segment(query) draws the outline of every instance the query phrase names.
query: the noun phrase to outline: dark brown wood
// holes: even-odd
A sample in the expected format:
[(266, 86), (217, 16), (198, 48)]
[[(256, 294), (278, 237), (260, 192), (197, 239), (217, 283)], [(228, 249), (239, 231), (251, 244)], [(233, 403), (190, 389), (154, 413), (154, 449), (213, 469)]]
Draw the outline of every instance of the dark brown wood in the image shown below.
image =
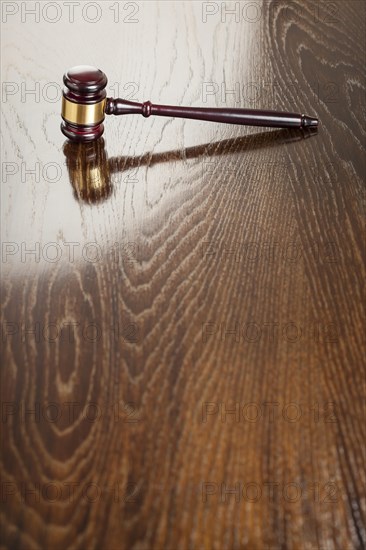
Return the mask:
[[(75, 3), (73, 24), (65, 3), (39, 2), (3, 2), (2, 21), (2, 279), (1, 466), (2, 474), (1, 547), (5, 549), (208, 550), (353, 550), (365, 547), (364, 401), (365, 313), (364, 273), (365, 3), (357, 0), (276, 2), (125, 2)], [(151, 117), (110, 117), (103, 139), (84, 145), (69, 143), (60, 132), (60, 74), (79, 60), (102, 67), (110, 78), (106, 95), (140, 103), (149, 96), (162, 106), (173, 100), (180, 105), (303, 111), (318, 116), (322, 126), (316, 136), (293, 130), (264, 131), (247, 127)]]
[(197, 107), (188, 107), (169, 105), (157, 105), (147, 101), (142, 103), (127, 101), (120, 98), (116, 99), (108, 98), (106, 110), (106, 114), (120, 115), (140, 113), (146, 118), (152, 115), (173, 117), (206, 121), (210, 121), (220, 123), (255, 126), (260, 127), (289, 128), (317, 128), (318, 124), (318, 119), (314, 117), (310, 117), (303, 114), (269, 110), (257, 109), (224, 109)]

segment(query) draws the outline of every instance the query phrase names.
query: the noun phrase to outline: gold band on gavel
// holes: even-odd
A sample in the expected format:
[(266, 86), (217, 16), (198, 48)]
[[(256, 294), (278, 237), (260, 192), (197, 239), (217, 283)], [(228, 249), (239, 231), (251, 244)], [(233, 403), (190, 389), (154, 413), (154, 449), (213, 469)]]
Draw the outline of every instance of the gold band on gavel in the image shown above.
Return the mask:
[(105, 112), (106, 99), (94, 104), (81, 104), (72, 102), (68, 100), (63, 95), (62, 100), (62, 118), (73, 124), (87, 125), (92, 124), (96, 124), (103, 121)]

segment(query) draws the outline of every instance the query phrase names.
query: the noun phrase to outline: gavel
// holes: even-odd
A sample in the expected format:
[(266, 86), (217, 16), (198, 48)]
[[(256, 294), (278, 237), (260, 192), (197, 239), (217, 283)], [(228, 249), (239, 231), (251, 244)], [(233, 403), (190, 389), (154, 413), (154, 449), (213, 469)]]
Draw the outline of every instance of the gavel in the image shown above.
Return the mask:
[(91, 142), (101, 137), (104, 131), (104, 121), (105, 115), (115, 115), (140, 114), (147, 118), (152, 115), (165, 116), (233, 124), (264, 127), (287, 128), (309, 128), (314, 129), (318, 127), (318, 119), (303, 114), (252, 109), (187, 107), (168, 105), (157, 105), (147, 101), (141, 103), (120, 99), (106, 98), (107, 77), (102, 71), (91, 66), (78, 66), (68, 70), (63, 77), (64, 87), (62, 101), (62, 116), (61, 131), (70, 140), (76, 142)]

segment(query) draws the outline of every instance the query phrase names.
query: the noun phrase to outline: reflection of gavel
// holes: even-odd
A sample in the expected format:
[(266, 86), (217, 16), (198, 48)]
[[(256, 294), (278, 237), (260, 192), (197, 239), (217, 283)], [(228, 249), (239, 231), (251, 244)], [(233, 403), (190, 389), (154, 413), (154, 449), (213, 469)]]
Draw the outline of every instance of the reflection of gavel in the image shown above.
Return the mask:
[(100, 139), (86, 144), (78, 143), (65, 142), (63, 149), (66, 159), (70, 182), (73, 188), (75, 198), (90, 203), (95, 203), (100, 202), (109, 197), (112, 191), (112, 186), (110, 180), (111, 167), (106, 153), (104, 139)]
[(156, 153), (146, 153), (141, 156), (121, 156), (108, 158), (103, 138), (87, 143), (78, 143), (66, 141), (63, 148), (66, 159), (70, 182), (73, 188), (75, 198), (91, 204), (101, 202), (109, 197), (112, 192), (112, 176), (132, 169), (137, 169), (144, 166), (151, 167), (157, 164), (202, 158), (203, 162), (211, 162), (211, 158), (230, 154), (243, 153), (259, 149), (277, 147), (281, 145), (288, 144), (314, 136), (316, 132), (310, 131), (298, 132), (294, 130), (284, 130), (270, 131), (204, 144), (183, 149)]
[(104, 129), (103, 122), (106, 114), (122, 115), (127, 114), (142, 114), (145, 118), (151, 115), (166, 116), (252, 126), (287, 128), (317, 128), (319, 119), (295, 113), (245, 109), (236, 109), (199, 108), (161, 105), (155, 105), (148, 101), (140, 103), (120, 99), (106, 98), (107, 77), (101, 70), (88, 66), (79, 66), (68, 70), (63, 79), (66, 87), (63, 92), (62, 105), (62, 119), (61, 130), (67, 138), (73, 141), (84, 142), (92, 141), (99, 138), (103, 133)]

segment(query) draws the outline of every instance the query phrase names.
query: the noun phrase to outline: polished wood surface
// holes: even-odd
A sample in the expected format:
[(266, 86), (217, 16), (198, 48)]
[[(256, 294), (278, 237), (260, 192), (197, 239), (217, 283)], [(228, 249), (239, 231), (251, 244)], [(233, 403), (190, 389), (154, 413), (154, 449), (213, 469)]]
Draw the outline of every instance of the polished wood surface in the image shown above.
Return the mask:
[[(8, 549), (302, 549), (356, 549), (365, 547), (364, 420), (364, 277), (365, 3), (357, 0), (279, 2), (124, 2), (78, 3), (72, 18), (67, 3), (38, 3), (40, 13), (31, 14), (32, 2), (2, 3), (2, 299), (2, 482), (1, 547)], [(64, 70), (80, 63), (99, 67), (109, 76), (107, 95), (139, 101), (196, 106), (266, 108), (308, 113), (319, 117), (320, 127), (315, 136), (288, 130), (268, 130), (177, 119), (134, 116), (107, 117), (104, 138), (90, 147), (66, 143), (60, 131), (61, 87)]]

